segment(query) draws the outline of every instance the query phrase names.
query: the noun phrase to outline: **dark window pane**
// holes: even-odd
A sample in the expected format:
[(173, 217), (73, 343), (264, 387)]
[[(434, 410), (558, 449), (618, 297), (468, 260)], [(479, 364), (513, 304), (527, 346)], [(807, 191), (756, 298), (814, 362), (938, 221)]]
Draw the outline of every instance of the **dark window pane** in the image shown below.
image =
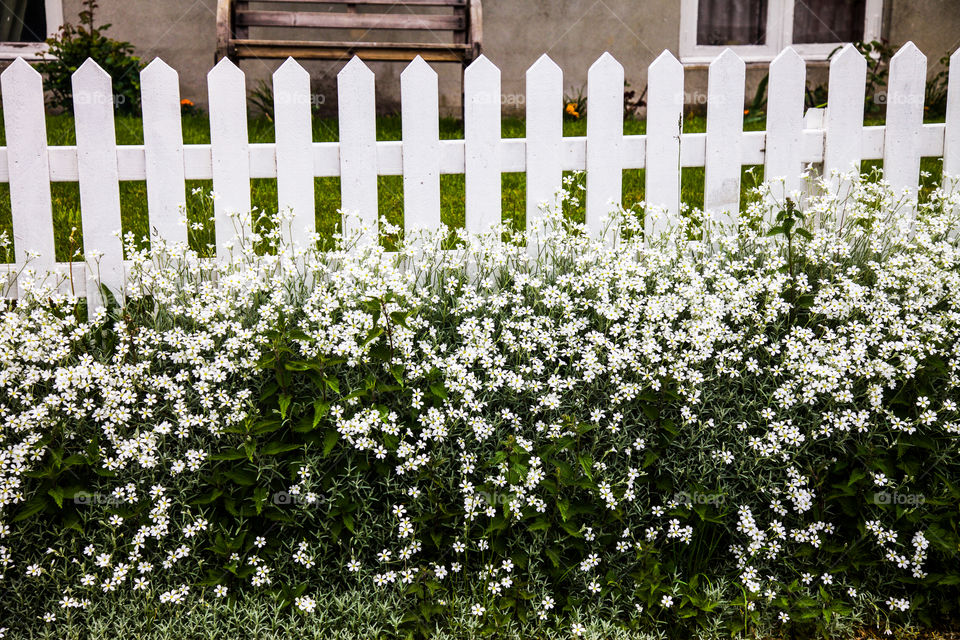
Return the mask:
[(698, 0), (697, 45), (748, 45), (765, 43), (767, 12), (767, 0)]
[(0, 41), (7, 42), (43, 42), (46, 38), (46, 25), (45, 4), (43, 0), (4, 0), (0, 5)]
[(866, 0), (796, 0), (793, 19), (793, 42), (798, 44), (807, 43), (830, 43), (859, 41), (863, 39)]

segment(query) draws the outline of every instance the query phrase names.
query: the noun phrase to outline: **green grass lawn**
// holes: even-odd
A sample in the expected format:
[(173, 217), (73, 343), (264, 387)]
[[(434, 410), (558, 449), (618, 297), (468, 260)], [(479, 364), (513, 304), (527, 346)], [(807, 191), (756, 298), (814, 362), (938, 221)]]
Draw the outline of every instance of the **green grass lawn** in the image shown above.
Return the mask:
[[(51, 183), (57, 260), (65, 262), (79, 243), (82, 232), (78, 183)], [(123, 230), (139, 238), (148, 235), (146, 181), (124, 181), (120, 187)], [(323, 237), (331, 237), (340, 224), (337, 210), (340, 206), (339, 177), (315, 178), (317, 230)], [(525, 224), (525, 173), (504, 173), (502, 183), (502, 219), (521, 230)], [(464, 175), (441, 175), (441, 220), (455, 228), (464, 224)], [(379, 176), (378, 183), (381, 219), (402, 227), (403, 189), (401, 176)], [(702, 207), (704, 168), (683, 168), (681, 179), (681, 199), (692, 207)], [(75, 145), (74, 121), (70, 114), (47, 116), (47, 132), (49, 145)], [(198, 187), (207, 193), (212, 187), (212, 181), (188, 180), (186, 197), (188, 216), (191, 220), (203, 220), (211, 216), (209, 200), (191, 192)], [(277, 207), (276, 179), (252, 179), (251, 184), (251, 203), (260, 210), (275, 211)], [(183, 116), (183, 137), (186, 144), (209, 143), (209, 123), (206, 115)], [(121, 116), (116, 119), (117, 142), (121, 145), (143, 144), (142, 122), (138, 117)], [(644, 170), (625, 170), (623, 180), (623, 201), (628, 207), (644, 198)], [(249, 119), (249, 136), (252, 143), (274, 142), (273, 123), (262, 117)], [(313, 139), (317, 142), (337, 141), (338, 137), (337, 119), (314, 118)], [(377, 137), (381, 140), (401, 140), (400, 116), (377, 117)], [(0, 188), (0, 232), (11, 230), (12, 226), (8, 183), (1, 183)], [(526, 130), (523, 118), (503, 118), (502, 137), (523, 137)], [(454, 119), (441, 119), (440, 138), (454, 139), (463, 137), (462, 122)], [(586, 134), (586, 120), (564, 122), (564, 136), (582, 136)], [(705, 132), (705, 117), (685, 117), (684, 132)], [(624, 123), (624, 133), (628, 135), (644, 134), (645, 121), (628, 119)], [(197, 248), (211, 241), (212, 232), (209, 226), (203, 231), (191, 234), (191, 243)], [(744, 192), (762, 176), (762, 166), (756, 166), (753, 178), (742, 180)], [(925, 158), (923, 168), (939, 175), (939, 160)], [(765, 123), (761, 121), (746, 124), (746, 130), (763, 130)], [(580, 209), (571, 211), (571, 217), (583, 219), (582, 203)], [(4, 130), (0, 126), (0, 145), (5, 144)], [(71, 241), (72, 228), (78, 229)]]

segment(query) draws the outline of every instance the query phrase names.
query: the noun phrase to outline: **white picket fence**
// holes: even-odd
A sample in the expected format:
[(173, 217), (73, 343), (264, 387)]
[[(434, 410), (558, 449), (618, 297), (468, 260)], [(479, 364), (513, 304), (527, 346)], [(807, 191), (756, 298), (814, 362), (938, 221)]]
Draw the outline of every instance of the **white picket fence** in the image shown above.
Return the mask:
[[(527, 224), (536, 224), (542, 202), (550, 201), (561, 186), (563, 171), (586, 170), (586, 222), (598, 234), (602, 216), (620, 201), (623, 169), (645, 169), (646, 201), (674, 216), (680, 211), (680, 167), (705, 167), (704, 207), (729, 220), (738, 214), (742, 165), (764, 165), (766, 177), (784, 176), (786, 190), (802, 188), (800, 174), (808, 163), (821, 163), (824, 172), (859, 168), (861, 159), (882, 159), (886, 177), (897, 188), (917, 188), (921, 156), (943, 156), (945, 173), (960, 174), (960, 50), (952, 56), (946, 124), (923, 124), (926, 57), (910, 42), (891, 59), (885, 127), (863, 126), (866, 61), (849, 44), (830, 61), (827, 113), (804, 115), (805, 64), (792, 49), (785, 49), (770, 65), (767, 131), (743, 132), (745, 64), (732, 50), (722, 53), (709, 66), (706, 133), (682, 133), (684, 74), (681, 64), (666, 50), (648, 68), (647, 135), (623, 135), (624, 67), (607, 53), (589, 68), (587, 136), (563, 137), (563, 73), (545, 54), (526, 73), (526, 138), (502, 139), (500, 70), (482, 55), (465, 71), (465, 139), (439, 139), (437, 74), (419, 57), (401, 73), (402, 141), (376, 141), (374, 73), (358, 59), (351, 60), (338, 75), (339, 143), (312, 142), (309, 74), (291, 58), (273, 74), (276, 144), (251, 144), (248, 139), (245, 83), (242, 71), (225, 58), (208, 73), (211, 144), (183, 145), (178, 74), (159, 58), (141, 72), (144, 145), (116, 145), (110, 76), (90, 59), (72, 76), (77, 146), (47, 146), (41, 76), (20, 58), (0, 75), (7, 146), (0, 149), (0, 181), (10, 182), (16, 268), (30, 258), (30, 267), (84, 274), (83, 263), (55, 264), (50, 182), (79, 182), (84, 255), (99, 256), (99, 280), (113, 290), (122, 290), (124, 275), (123, 246), (114, 231), (121, 228), (120, 180), (146, 180), (150, 226), (169, 241), (186, 241), (186, 229), (177, 222), (187, 179), (213, 179), (218, 254), (235, 231), (229, 213), (250, 211), (250, 178), (277, 178), (278, 207), (293, 209), (293, 241), (301, 243), (314, 228), (314, 176), (340, 176), (342, 209), (359, 213), (364, 228), (377, 231), (377, 175), (403, 175), (405, 229), (436, 229), (440, 223), (440, 174), (465, 174), (466, 227), (478, 232), (501, 220), (501, 172), (526, 172)], [(667, 218), (649, 217), (646, 233), (659, 234)], [(99, 300), (97, 285), (87, 278), (87, 298)]]

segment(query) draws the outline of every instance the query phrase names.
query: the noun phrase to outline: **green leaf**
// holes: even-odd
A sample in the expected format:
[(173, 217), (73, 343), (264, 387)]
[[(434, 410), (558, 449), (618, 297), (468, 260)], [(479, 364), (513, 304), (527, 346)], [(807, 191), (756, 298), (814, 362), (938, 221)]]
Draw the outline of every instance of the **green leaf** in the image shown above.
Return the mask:
[(286, 420), (288, 410), (292, 400), (292, 397), (288, 394), (280, 394), (278, 398), (281, 417)]
[(44, 510), (47, 506), (48, 502), (45, 496), (36, 496), (36, 497), (25, 503), (23, 508), (12, 520), (12, 522), (17, 522), (22, 521)]
[(251, 486), (255, 484), (257, 480), (257, 474), (248, 470), (230, 470), (223, 472), (223, 475), (235, 483), (242, 486)]
[(337, 378), (333, 377), (325, 377), (324, 381), (330, 389), (331, 389), (336, 393), (340, 393), (339, 382)]
[(548, 557), (552, 562), (555, 568), (560, 568), (560, 555), (554, 548), (549, 548), (544, 551)]
[(59, 508), (63, 509), (63, 502), (64, 496), (62, 487), (54, 487), (48, 491), (48, 495), (50, 495), (54, 500)]
[(277, 441), (273, 441), (266, 444), (260, 451), (261, 455), (274, 455), (299, 449), (302, 445), (294, 443), (285, 443)]
[(242, 448), (235, 448), (237, 449), (232, 449), (219, 453), (211, 455), (209, 459), (216, 460), (228, 460), (226, 461), (243, 459), (247, 457), (246, 451)]
[(339, 437), (339, 434), (334, 428), (326, 432), (324, 437), (323, 456), (325, 457), (330, 454), (336, 444)]
[(257, 515), (261, 514), (268, 495), (268, 489), (265, 487), (258, 487), (254, 490), (253, 499)]

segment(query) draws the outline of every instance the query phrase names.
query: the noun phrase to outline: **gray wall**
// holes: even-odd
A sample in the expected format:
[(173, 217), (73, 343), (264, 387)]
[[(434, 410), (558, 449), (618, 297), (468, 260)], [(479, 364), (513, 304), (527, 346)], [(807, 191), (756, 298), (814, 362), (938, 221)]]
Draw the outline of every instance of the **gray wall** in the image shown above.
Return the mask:
[[(585, 85), (588, 66), (604, 51), (609, 51), (624, 65), (626, 79), (639, 93), (646, 84), (646, 68), (664, 48), (678, 54), (680, 0), (483, 0), (484, 53), (501, 69), (505, 111), (522, 109), (525, 70), (545, 51), (564, 69), (566, 91), (573, 93)], [(109, 36), (131, 41), (146, 62), (158, 56), (180, 72), (182, 95), (205, 107), (206, 101), (205, 75), (214, 59), (216, 0), (102, 0), (98, 21), (113, 23)], [(960, 46), (960, 0), (889, 0), (885, 31), (894, 44), (911, 39), (928, 55), (931, 72), (941, 55)], [(399, 76), (404, 63), (370, 63), (376, 73), (379, 109), (387, 111), (398, 108)], [(313, 78), (313, 91), (328, 109), (335, 109), (335, 75), (343, 63), (305, 62)], [(460, 70), (457, 64), (436, 64), (440, 76), (441, 108), (448, 114), (460, 112)], [(248, 77), (248, 88), (253, 89), (272, 72), (281, 61), (244, 60), (242, 66)], [(686, 80), (687, 93), (695, 100), (706, 91), (706, 68), (687, 69)], [(766, 72), (766, 65), (748, 65), (747, 100), (751, 98), (757, 82)], [(64, 19), (75, 20), (81, 0), (64, 0)], [(824, 64), (810, 64), (811, 80), (825, 79)]]

